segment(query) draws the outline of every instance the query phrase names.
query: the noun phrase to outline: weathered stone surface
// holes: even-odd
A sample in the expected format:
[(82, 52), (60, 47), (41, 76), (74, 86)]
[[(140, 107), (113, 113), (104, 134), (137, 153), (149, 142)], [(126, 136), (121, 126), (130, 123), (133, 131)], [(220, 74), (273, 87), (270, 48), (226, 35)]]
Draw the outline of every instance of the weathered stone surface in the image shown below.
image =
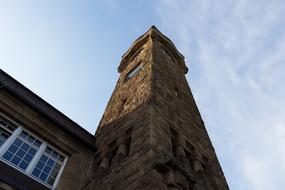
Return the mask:
[[(119, 190), (129, 190), (142, 189), (151, 190), (155, 189), (160, 190), (199, 190), (203, 189), (212, 190), (225, 190), (229, 189), (219, 164), (188, 84), (184, 75), (188, 70), (184, 62), (184, 58), (176, 49), (172, 42), (153, 27), (136, 41), (123, 57), (119, 70), (121, 74), (114, 91), (105, 111), (96, 134), (98, 152), (94, 158), (94, 163), (90, 169), (84, 189), (89, 190), (93, 189), (100, 190), (110, 189)], [(128, 79), (128, 74), (140, 63), (140, 71)], [(104, 164), (104, 170), (100, 169)]]

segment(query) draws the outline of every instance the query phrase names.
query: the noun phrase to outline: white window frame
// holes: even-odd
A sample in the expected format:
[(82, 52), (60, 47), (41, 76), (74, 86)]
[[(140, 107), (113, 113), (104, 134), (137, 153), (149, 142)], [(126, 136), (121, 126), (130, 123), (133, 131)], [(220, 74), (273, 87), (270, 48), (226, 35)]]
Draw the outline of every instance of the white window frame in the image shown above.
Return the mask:
[[(0, 161), (1, 161), (16, 169), (24, 174), (28, 176), (47, 187), (53, 190), (55, 189), (59, 181), (61, 175), (68, 159), (68, 156), (52, 146), (28, 130), (22, 127), (21, 125), (14, 121), (9, 118), (5, 115), (0, 112), (0, 116), (4, 118), (10, 122), (16, 125), (17, 127), (12, 133), (10, 137), (4, 142), (0, 148)], [(28, 166), (25, 170), (21, 169), (17, 166), (16, 166), (11, 163), (3, 158), (3, 156), (11, 145), (12, 145), (14, 141), (15, 141), (22, 131), (24, 131), (40, 140), (42, 143), (33, 158), (30, 162)], [(42, 181), (36, 177), (32, 175), (32, 171), (36, 166), (40, 159), (40, 158), (44, 153), (47, 146), (59, 153), (65, 158), (63, 162), (55, 180), (52, 186)]]

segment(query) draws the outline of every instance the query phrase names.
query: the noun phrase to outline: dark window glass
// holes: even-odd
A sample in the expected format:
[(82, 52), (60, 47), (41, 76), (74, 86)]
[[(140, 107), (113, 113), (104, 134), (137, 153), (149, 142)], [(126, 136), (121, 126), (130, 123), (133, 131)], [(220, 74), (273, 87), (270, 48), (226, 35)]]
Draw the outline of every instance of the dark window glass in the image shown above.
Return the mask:
[(57, 163), (56, 162), (54, 169), (58, 171), (60, 170), (61, 165), (60, 165)]
[(10, 132), (5, 128), (0, 125), (0, 147), (3, 143), (4, 144), (5, 141), (10, 137), (12, 133)]
[(15, 153), (18, 149), (15, 145), (11, 145), (8, 150), (10, 151), (8, 152)]
[(51, 177), (50, 176), (47, 182), (49, 185), (53, 185), (53, 184), (55, 180), (55, 178)]
[(42, 162), (40, 160), (36, 166), (38, 169), (42, 169), (43, 168), (45, 164)]
[(45, 173), (49, 174), (51, 170), (51, 167), (47, 166), (45, 166), (43, 170)]
[(47, 147), (45, 151), (47, 154), (51, 154), (52, 150), (52, 149), (48, 147), (48, 149)]
[(21, 149), (25, 151), (27, 151), (30, 147), (28, 144), (24, 143), (21, 145)]
[(11, 152), (6, 152), (3, 156), (3, 158), (7, 160), (8, 162), (13, 156), (13, 154), (9, 153)]
[(17, 138), (14, 142), (13, 144), (17, 147), (19, 147), (22, 143), (22, 141), (21, 140)]
[(41, 157), (32, 173), (32, 175), (36, 177), (42, 181), (52, 186), (53, 186), (55, 180), (59, 172), (59, 171), (63, 164), (64, 159), (65, 159), (63, 155), (60, 154), (56, 151), (49, 147), (47, 147), (44, 154)]
[(28, 167), (28, 163), (24, 161), (22, 161), (19, 166), (20, 168), (24, 170)]
[(63, 162), (64, 160), (64, 158), (61, 154), (58, 159), (59, 162)]
[(40, 178), (43, 182), (44, 181), (46, 180), (48, 175), (46, 173), (42, 172), (40, 176)]
[(57, 158), (59, 154), (57, 152), (53, 151), (52, 153), (52, 157), (57, 159)]
[(19, 157), (15, 156), (14, 156), (11, 161), (14, 165), (18, 165), (21, 160)]
[(33, 156), (29, 154), (26, 154), (24, 158), (24, 159), (26, 162), (30, 162), (32, 160)]
[(44, 162), (45, 164), (48, 159), (48, 157), (44, 155), (39, 159), (43, 162)]
[(127, 78), (128, 79), (130, 79), (131, 78), (139, 72), (141, 68), (141, 65), (139, 64), (133, 68), (129, 73), (128, 71)]
[(34, 155), (35, 155), (35, 154), (37, 150), (36, 149), (31, 147), (28, 152), (29, 154)]
[(55, 161), (51, 159), (49, 159), (47, 163), (48, 166), (52, 167), (54, 165)]
[(19, 149), (16, 154), (17, 156), (21, 158), (24, 157), (25, 153), (25, 152), (20, 149)]
[(39, 140), (36, 140), (36, 142), (35, 140), (33, 144), (37, 147), (40, 147), (41, 143)]
[(36, 168), (35, 168), (32, 173), (32, 175), (35, 175), (33, 176), (38, 177), (40, 173), (40, 170)]
[(27, 139), (28, 142), (33, 143), (35, 139), (35, 138), (31, 136), (30, 135)]
[(20, 138), (21, 136), (24, 140), (28, 135), (28, 133), (24, 131), (23, 130), (20, 134)]

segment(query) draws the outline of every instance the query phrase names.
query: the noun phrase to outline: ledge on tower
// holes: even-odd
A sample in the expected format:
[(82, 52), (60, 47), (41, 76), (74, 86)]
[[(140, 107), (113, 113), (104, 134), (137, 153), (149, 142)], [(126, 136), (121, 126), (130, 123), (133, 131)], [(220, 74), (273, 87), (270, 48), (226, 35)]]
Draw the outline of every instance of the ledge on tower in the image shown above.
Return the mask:
[(177, 49), (172, 41), (158, 30), (155, 26), (151, 26), (150, 29), (136, 40), (133, 43), (129, 49), (123, 54), (121, 62), (118, 68), (118, 72), (121, 73), (128, 64), (129, 60), (149, 39), (154, 39), (158, 40), (168, 48), (173, 54), (178, 63), (182, 68), (185, 74), (188, 72), (188, 69), (185, 64), (184, 57)]

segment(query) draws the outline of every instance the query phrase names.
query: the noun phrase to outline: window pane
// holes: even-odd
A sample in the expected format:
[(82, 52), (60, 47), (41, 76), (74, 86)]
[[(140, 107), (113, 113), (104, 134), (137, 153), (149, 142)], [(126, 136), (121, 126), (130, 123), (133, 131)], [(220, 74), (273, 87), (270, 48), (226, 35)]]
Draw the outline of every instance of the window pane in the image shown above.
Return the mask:
[(6, 127), (7, 123), (0, 119), (0, 124), (1, 126)]
[(36, 168), (36, 169), (33, 170), (32, 175), (36, 177), (38, 177), (40, 173), (40, 170)]
[(57, 163), (56, 162), (54, 169), (58, 171), (60, 170), (61, 165)]
[(20, 138), (21, 136), (24, 140), (28, 135), (28, 133), (24, 131), (22, 131), (20, 135)]
[(45, 164), (42, 162), (40, 160), (36, 166), (36, 168), (40, 169), (41, 170), (44, 166)]
[[(0, 114), (0, 146), (2, 146), (6, 140), (10, 137), (17, 127), (16, 125), (11, 122), (7, 119), (3, 117)], [(6, 155), (8, 159), (8, 156), (10, 160), (10, 156)]]
[(22, 161), (19, 166), (20, 168), (24, 170), (28, 167), (28, 163), (24, 161)]
[(24, 151), (20, 149), (20, 150), (17, 151), (16, 155), (21, 158), (23, 158), (25, 154), (25, 152)]
[(53, 185), (53, 184), (55, 180), (55, 178), (51, 177), (50, 176), (47, 182), (49, 185)]
[(23, 170), (25, 170), (28, 166), (36, 153), (38, 151), (39, 147), (34, 147), (33, 143), (31, 142), (35, 141), (36, 138), (24, 131), (22, 131), (20, 135), (16, 139), (8, 149), (3, 156), (3, 158), (19, 168)]
[(14, 165), (18, 165), (21, 160), (19, 157), (15, 156), (14, 156), (11, 161)]
[(34, 156), (37, 151), (36, 149), (31, 147), (28, 152), (30, 154)]
[(31, 143), (33, 143), (35, 139), (34, 137), (30, 136), (28, 136), (27, 141)]
[(30, 162), (32, 160), (33, 156), (29, 154), (26, 154), (24, 158), (24, 159), (26, 162)]
[(43, 181), (45, 181), (47, 179), (48, 175), (46, 173), (42, 172), (39, 178)]
[(64, 158), (61, 154), (58, 159), (59, 162), (63, 162), (64, 160)]
[(59, 171), (54, 169), (53, 169), (51, 173), (51, 176), (55, 178), (57, 177)]
[(22, 142), (21, 140), (17, 138), (14, 142), (13, 144), (17, 147), (21, 146)]
[(48, 166), (53, 167), (55, 161), (51, 159), (49, 159), (47, 163)]
[(41, 143), (39, 140), (36, 140), (36, 142), (35, 140), (33, 144), (37, 147), (40, 147)]
[(21, 145), (21, 149), (25, 151), (27, 151), (30, 147), (28, 144), (24, 143)]
[(7, 139), (11, 134), (8, 132), (3, 131), (1, 135), (3, 138)]
[(11, 145), (8, 150), (9, 152), (14, 153), (19, 149), (14, 145)]
[(48, 174), (50, 173), (51, 169), (51, 167), (47, 166), (45, 166), (43, 171)]
[(10, 132), (5, 128), (0, 125), (0, 147), (3, 143), (4, 144), (5, 141), (10, 137), (12, 133)]
[(46, 163), (46, 162), (48, 159), (48, 157), (44, 155), (39, 159), (44, 163)]
[(17, 127), (16, 125), (11, 122), (0, 115), (0, 128), (5, 129), (10, 133), (14, 133), (13, 132)]
[(3, 158), (7, 160), (8, 162), (13, 156), (13, 154), (9, 153), (11, 152), (6, 152), (3, 156)]
[(52, 153), (52, 157), (56, 159), (57, 159), (57, 158), (59, 154), (57, 152), (53, 151)]
[(52, 150), (51, 148), (47, 147), (45, 151), (47, 154), (51, 154)]
[(51, 148), (52, 147), (47, 147), (44, 153), (40, 158), (35, 168), (32, 173), (32, 175), (36, 177), (40, 180), (48, 184), (49, 185), (53, 186), (53, 184), (59, 172), (59, 171), (63, 164), (64, 158), (65, 160), (64, 156), (59, 153)]

